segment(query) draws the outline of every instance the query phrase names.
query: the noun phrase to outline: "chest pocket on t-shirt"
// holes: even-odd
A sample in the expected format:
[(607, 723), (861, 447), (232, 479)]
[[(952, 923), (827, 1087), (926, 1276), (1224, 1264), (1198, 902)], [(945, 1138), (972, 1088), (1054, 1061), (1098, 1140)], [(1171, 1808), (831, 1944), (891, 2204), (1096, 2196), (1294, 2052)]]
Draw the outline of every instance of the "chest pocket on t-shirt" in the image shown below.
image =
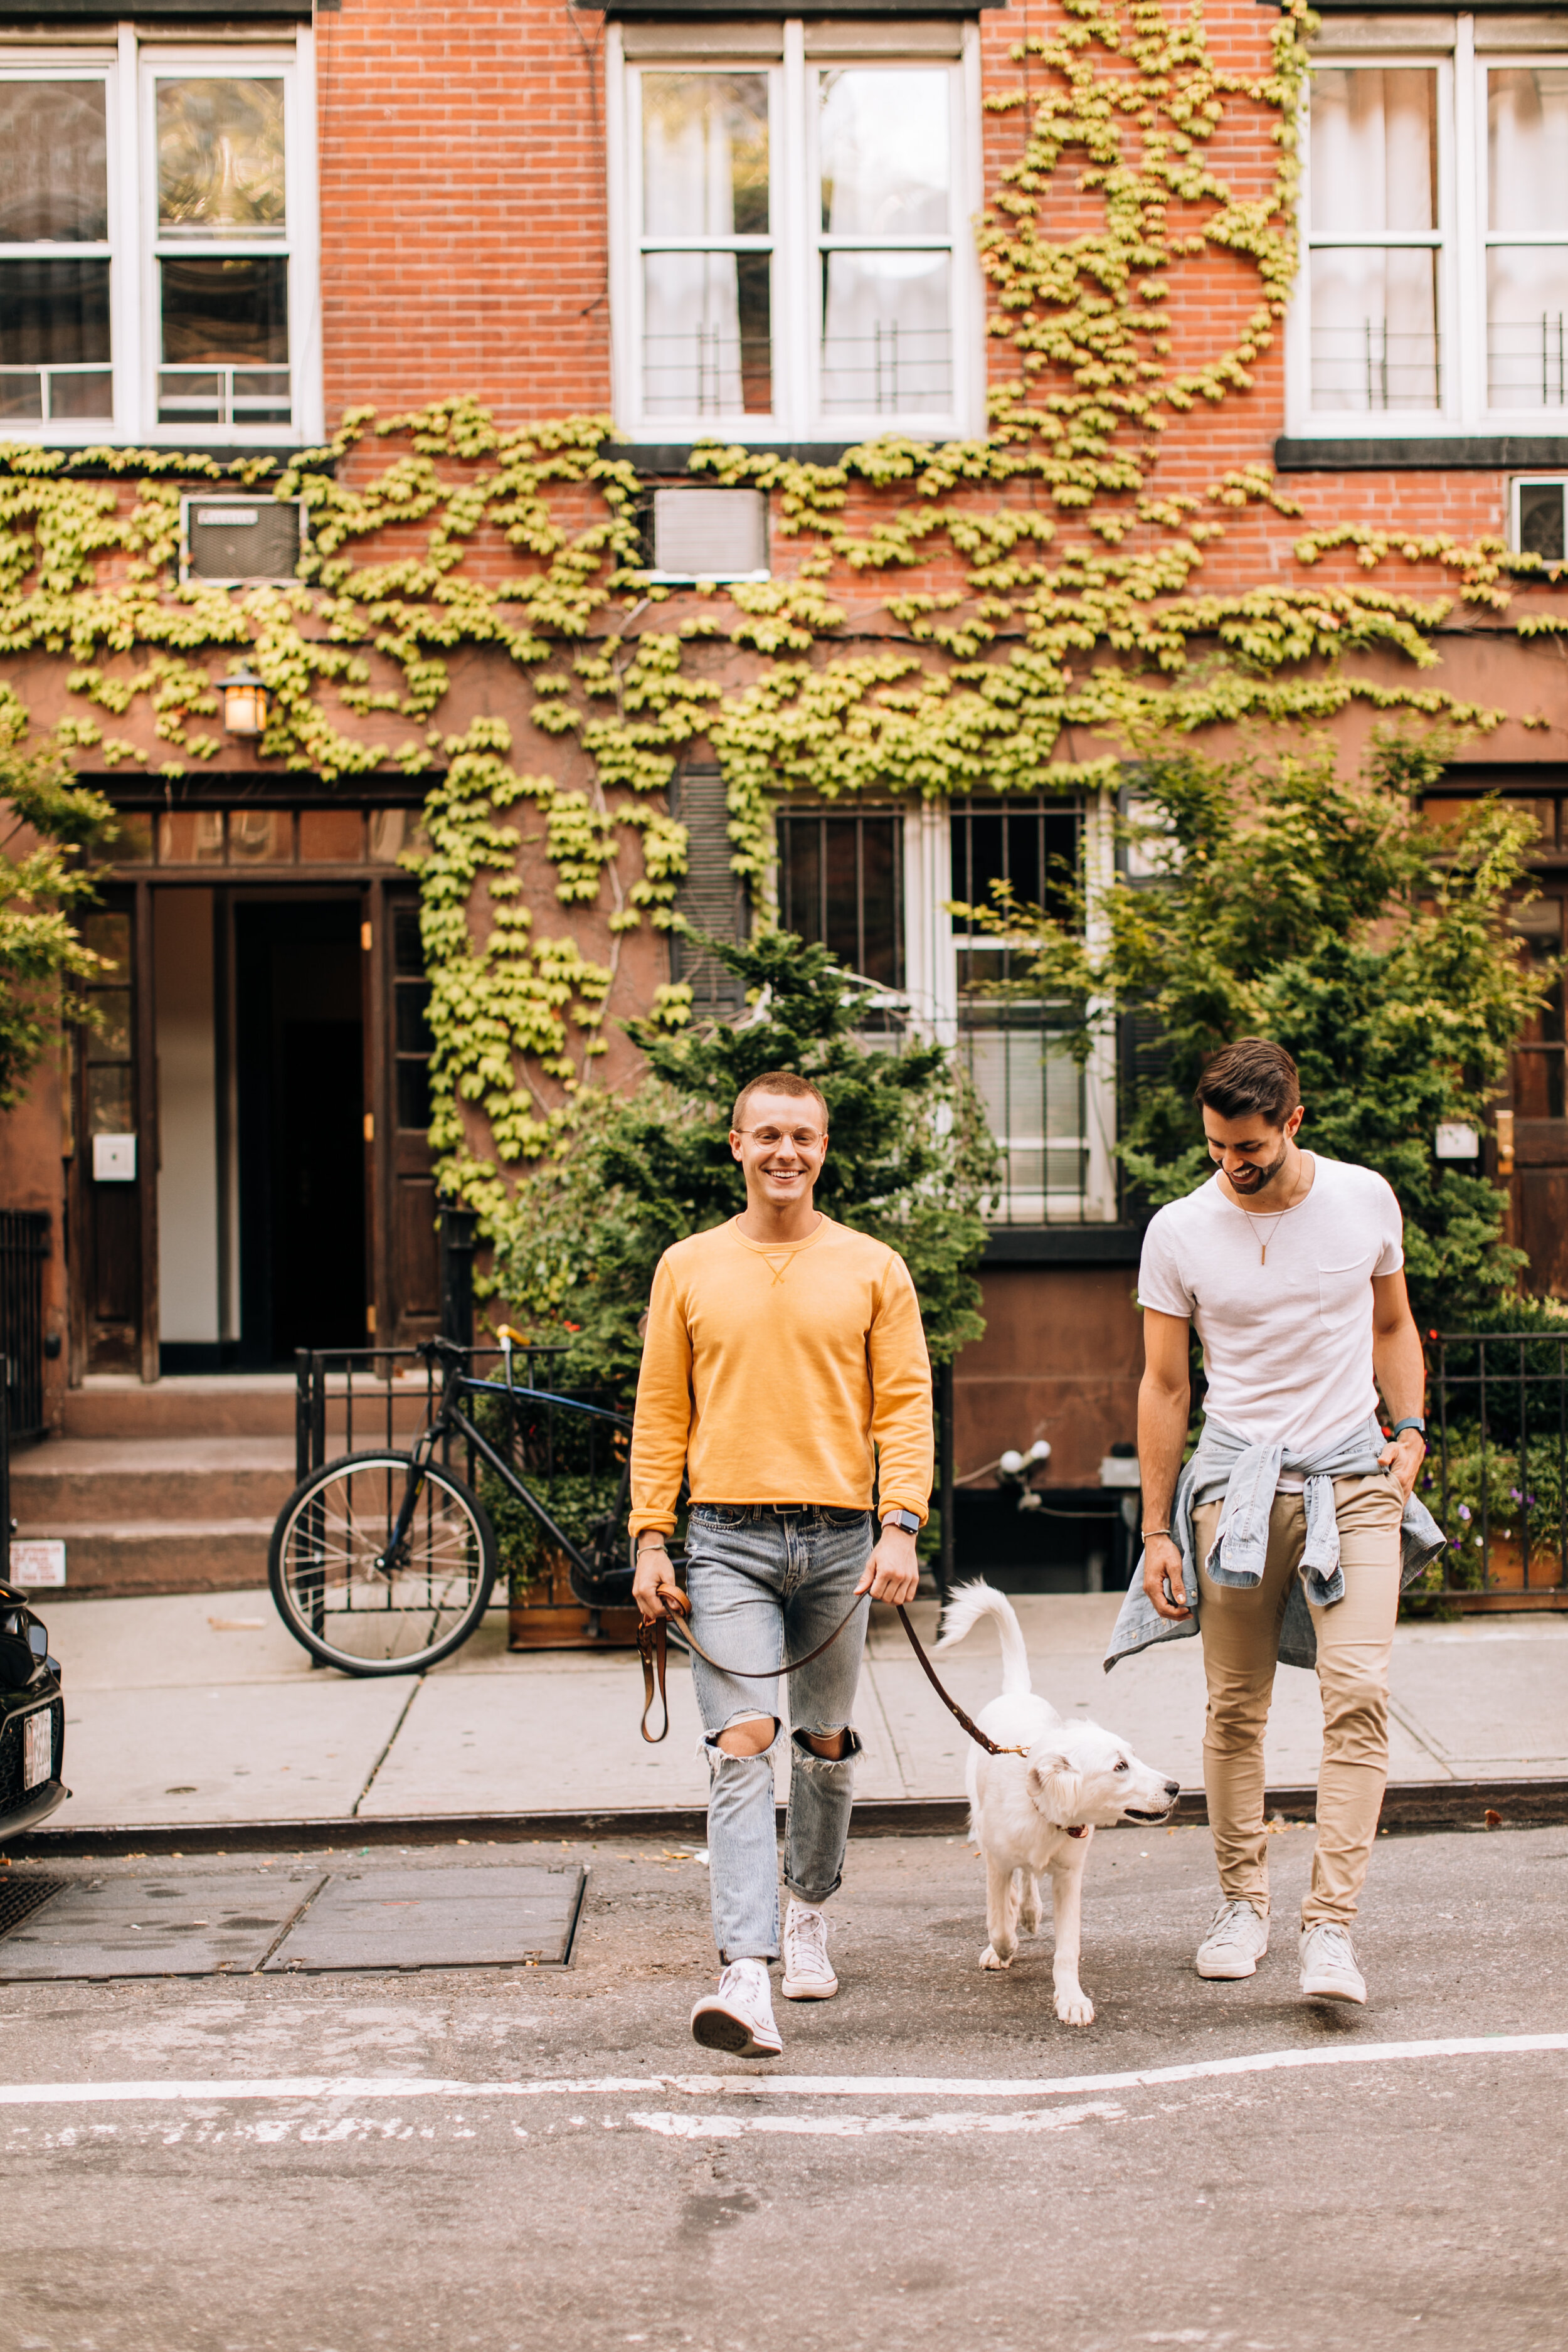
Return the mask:
[(1320, 1321), (1323, 1328), (1332, 1331), (1343, 1328), (1368, 1311), (1372, 1254), (1365, 1250), (1346, 1262), (1335, 1264), (1319, 1262)]

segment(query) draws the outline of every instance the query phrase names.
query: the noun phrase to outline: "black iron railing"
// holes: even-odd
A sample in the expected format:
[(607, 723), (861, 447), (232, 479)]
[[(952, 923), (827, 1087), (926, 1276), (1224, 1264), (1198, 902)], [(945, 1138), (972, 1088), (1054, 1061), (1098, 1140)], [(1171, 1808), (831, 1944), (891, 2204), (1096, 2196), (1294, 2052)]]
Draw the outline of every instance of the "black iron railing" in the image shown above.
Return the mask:
[(50, 1255), (50, 1217), (47, 1212), (0, 1210), (0, 1353), (5, 1357), (10, 1441), (28, 1442), (46, 1433), (44, 1376), (45, 1347), (43, 1269)]
[[(296, 1483), (332, 1458), (380, 1446), (404, 1452), (435, 1412), (443, 1374), (415, 1348), (296, 1351)], [(542, 1345), (512, 1349), (512, 1380), (519, 1390), (542, 1391), (563, 1400), (558, 1411), (546, 1404), (506, 1414), (511, 1442), (527, 1452), (520, 1465), (531, 1485), (577, 1472), (593, 1479), (603, 1474), (598, 1460), (567, 1464), (564, 1454), (605, 1442), (595, 1424), (570, 1410), (572, 1403), (608, 1404), (614, 1399), (561, 1385), (563, 1346)], [(953, 1374), (949, 1364), (934, 1374), (937, 1461), (935, 1504), (940, 1514), (940, 1543), (931, 1567), (944, 1601), (954, 1581)], [(505, 1353), (498, 1347), (477, 1347), (468, 1352), (468, 1368), (478, 1378), (505, 1379)], [(472, 1484), (478, 1469), (467, 1444), (460, 1473)]]
[(1560, 1337), (1553, 1334), (1437, 1334), (1428, 1343), (1428, 1423), (1432, 1448), (1416, 1489), (1444, 1529), (1448, 1545), (1426, 1590), (1454, 1600), (1492, 1595), (1528, 1605), (1531, 1597), (1568, 1601), (1568, 1332)]

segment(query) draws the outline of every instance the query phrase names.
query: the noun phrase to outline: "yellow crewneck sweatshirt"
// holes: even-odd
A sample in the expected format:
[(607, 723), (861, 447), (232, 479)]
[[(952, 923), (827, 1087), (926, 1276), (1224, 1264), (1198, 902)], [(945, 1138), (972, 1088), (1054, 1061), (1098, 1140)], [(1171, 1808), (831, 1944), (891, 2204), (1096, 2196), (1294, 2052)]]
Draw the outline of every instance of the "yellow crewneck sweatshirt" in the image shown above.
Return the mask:
[(661, 1259), (653, 1284), (632, 1436), (632, 1531), (672, 1532), (682, 1472), (688, 1472), (693, 1504), (792, 1502), (868, 1509), (879, 1461), (879, 1508), (901, 1507), (926, 1517), (933, 1470), (931, 1377), (914, 1287), (902, 1257), (884, 1244), (824, 1216), (807, 1240), (785, 1246), (756, 1244), (741, 1234), (737, 1220), (675, 1244)]

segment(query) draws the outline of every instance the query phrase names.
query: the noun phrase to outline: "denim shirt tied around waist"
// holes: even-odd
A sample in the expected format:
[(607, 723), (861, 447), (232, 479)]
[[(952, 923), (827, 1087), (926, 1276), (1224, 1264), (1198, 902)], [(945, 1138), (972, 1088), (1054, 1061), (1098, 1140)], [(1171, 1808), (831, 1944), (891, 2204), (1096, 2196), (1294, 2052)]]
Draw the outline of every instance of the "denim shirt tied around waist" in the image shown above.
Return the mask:
[[(1281, 1473), (1303, 1478), (1306, 1534), (1301, 1576), (1293, 1577), (1280, 1627), (1278, 1656), (1282, 1663), (1315, 1669), (1318, 1643), (1309, 1604), (1333, 1606), (1344, 1593), (1333, 1486), (1337, 1478), (1377, 1474), (1384, 1437), (1375, 1418), (1310, 1454), (1244, 1438), (1206, 1418), (1196, 1450), (1181, 1473), (1173, 1507), (1171, 1533), (1180, 1551), (1188, 1618), (1178, 1622), (1161, 1617), (1142, 1587), (1144, 1555), (1141, 1552), (1104, 1660), (1104, 1669), (1158, 1643), (1196, 1634), (1199, 1597), (1193, 1513), (1197, 1506), (1223, 1496), (1226, 1502), (1205, 1570), (1215, 1584), (1254, 1588), (1263, 1577), (1272, 1506)], [(1444, 1548), (1445, 1537), (1428, 1510), (1414, 1495), (1405, 1504), (1402, 1522), (1402, 1590), (1415, 1580)]]

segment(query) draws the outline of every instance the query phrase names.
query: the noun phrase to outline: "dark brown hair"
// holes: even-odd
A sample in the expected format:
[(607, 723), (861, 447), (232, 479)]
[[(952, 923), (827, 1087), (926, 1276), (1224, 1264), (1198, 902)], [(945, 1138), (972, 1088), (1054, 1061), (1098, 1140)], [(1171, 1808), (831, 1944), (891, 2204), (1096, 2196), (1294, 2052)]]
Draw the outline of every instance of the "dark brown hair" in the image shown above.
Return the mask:
[(748, 1082), (737, 1097), (732, 1113), (731, 1129), (741, 1129), (744, 1108), (753, 1094), (763, 1090), (787, 1097), (809, 1097), (815, 1101), (820, 1113), (821, 1129), (826, 1132), (828, 1126), (827, 1108), (824, 1097), (816, 1087), (794, 1072), (772, 1071), (761, 1074)]
[(1300, 1103), (1299, 1074), (1295, 1062), (1286, 1049), (1267, 1039), (1245, 1037), (1226, 1045), (1206, 1063), (1194, 1093), (1194, 1101), (1228, 1119), (1256, 1115), (1280, 1128)]

